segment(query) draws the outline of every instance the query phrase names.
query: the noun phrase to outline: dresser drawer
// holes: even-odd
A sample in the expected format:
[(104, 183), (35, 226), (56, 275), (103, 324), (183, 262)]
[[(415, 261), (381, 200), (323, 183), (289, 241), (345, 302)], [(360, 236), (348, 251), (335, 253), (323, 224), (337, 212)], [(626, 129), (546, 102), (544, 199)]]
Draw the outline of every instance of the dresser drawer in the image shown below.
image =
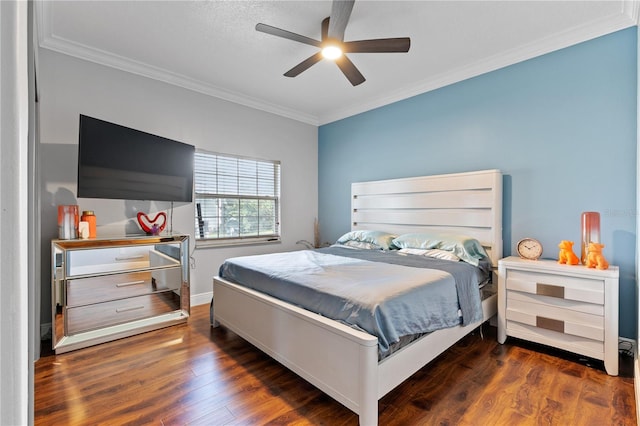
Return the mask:
[(531, 304), (542, 305), (542, 310), (546, 307), (552, 307), (562, 311), (562, 310), (566, 311), (568, 316), (573, 311), (603, 317), (605, 309), (604, 305), (559, 298), (544, 296), (523, 292), (509, 290), (506, 292), (507, 308), (512, 301), (517, 301)]
[(66, 335), (71, 335), (155, 316), (175, 311), (180, 309), (180, 297), (172, 291), (163, 292), (96, 304), (66, 308)]
[(556, 298), (604, 305), (604, 284), (603, 280), (591, 279), (535, 272), (515, 270), (509, 270), (506, 279), (506, 290), (516, 290), (522, 292)]
[(570, 309), (541, 301), (541, 303), (533, 303), (525, 298), (519, 298), (517, 294), (510, 294), (506, 308), (506, 322), (517, 322), (531, 326), (599, 341), (604, 341), (604, 319), (601, 305), (592, 305), (593, 311), (588, 305), (578, 307), (582, 309)]
[(586, 355), (598, 359), (604, 359), (605, 343), (579, 336), (569, 335), (552, 330), (545, 329), (517, 322), (507, 321), (506, 326), (508, 334), (511, 336), (565, 350)]
[[(119, 247), (85, 250), (70, 251), (67, 255), (67, 276), (72, 277), (90, 274), (112, 273), (136, 270), (158, 266), (180, 265), (180, 260), (162, 252), (157, 250), (155, 245), (138, 245), (140, 246)], [(160, 246), (161, 249), (165, 250), (171, 247)]]
[(172, 268), (144, 272), (126, 273), (85, 278), (71, 279), (66, 282), (66, 303), (67, 307), (73, 307), (149, 294), (162, 290), (179, 290), (181, 283), (181, 272), (179, 268)]

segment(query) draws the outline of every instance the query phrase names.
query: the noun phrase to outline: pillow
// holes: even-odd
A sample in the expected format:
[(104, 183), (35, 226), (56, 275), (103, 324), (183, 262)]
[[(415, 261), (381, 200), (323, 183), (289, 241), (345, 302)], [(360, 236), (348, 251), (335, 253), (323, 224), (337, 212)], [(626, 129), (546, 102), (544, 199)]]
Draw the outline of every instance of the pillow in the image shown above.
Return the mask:
[(400, 248), (437, 249), (444, 250), (453, 253), (462, 260), (477, 267), (480, 259), (489, 258), (486, 252), (478, 240), (464, 235), (459, 235), (447, 233), (426, 232), (422, 233), (405, 234), (393, 239), (392, 244)]
[(374, 250), (381, 250), (380, 246), (376, 244), (365, 242), (350, 240), (352, 241), (347, 241), (343, 244), (336, 244), (333, 246), (342, 247), (359, 249)]
[(340, 237), (337, 241), (338, 244), (344, 244), (353, 241), (361, 243), (369, 243), (377, 246), (376, 249), (389, 250), (392, 248), (392, 242), (396, 235), (391, 234), (381, 231), (360, 230), (349, 232)]
[(403, 248), (424, 249), (433, 249), (438, 247), (442, 240), (439, 236), (423, 233), (416, 233), (414, 234), (404, 234), (396, 238), (392, 242), (392, 244), (401, 249)]
[(460, 258), (451, 252), (439, 249), (422, 249), (408, 248), (404, 248), (399, 250), (400, 253), (404, 253), (413, 255), (417, 255), (436, 258), (439, 259), (455, 261), (460, 261)]

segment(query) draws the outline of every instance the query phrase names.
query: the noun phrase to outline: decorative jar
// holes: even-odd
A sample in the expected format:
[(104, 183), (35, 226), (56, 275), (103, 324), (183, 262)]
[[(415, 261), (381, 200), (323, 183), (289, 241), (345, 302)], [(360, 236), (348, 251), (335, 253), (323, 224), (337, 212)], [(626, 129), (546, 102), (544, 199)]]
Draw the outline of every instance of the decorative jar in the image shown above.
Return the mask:
[(583, 212), (581, 218), (581, 260), (582, 264), (586, 264), (588, 252), (588, 246), (590, 242), (600, 243), (600, 214), (597, 212)]

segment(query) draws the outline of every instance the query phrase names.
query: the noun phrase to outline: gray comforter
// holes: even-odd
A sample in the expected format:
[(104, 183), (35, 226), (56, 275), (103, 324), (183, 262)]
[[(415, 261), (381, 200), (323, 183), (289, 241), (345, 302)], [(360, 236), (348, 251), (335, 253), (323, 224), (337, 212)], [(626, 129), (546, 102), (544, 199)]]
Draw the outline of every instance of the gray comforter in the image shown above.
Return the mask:
[(478, 285), (490, 275), (490, 267), (486, 261), (477, 267), (464, 263), (389, 252), (332, 247), (323, 249), (240, 257), (228, 259), (220, 268), (221, 277), (346, 324), (378, 337), (380, 359), (385, 358), (402, 338), (427, 333), (438, 329), (476, 322), (483, 318)]

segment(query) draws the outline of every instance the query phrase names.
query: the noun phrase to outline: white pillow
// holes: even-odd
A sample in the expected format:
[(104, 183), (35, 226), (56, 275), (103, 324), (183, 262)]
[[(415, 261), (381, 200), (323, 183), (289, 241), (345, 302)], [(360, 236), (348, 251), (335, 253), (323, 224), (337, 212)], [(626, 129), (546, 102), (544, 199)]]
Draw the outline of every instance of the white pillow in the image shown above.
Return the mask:
[(376, 250), (380, 250), (380, 247), (377, 245), (372, 243), (357, 241), (347, 241), (341, 244), (335, 244), (332, 246), (339, 247), (343, 247), (357, 249)]
[(398, 248), (439, 249), (451, 252), (457, 256), (462, 260), (475, 266), (478, 266), (480, 260), (489, 257), (479, 241), (471, 237), (463, 235), (453, 234), (446, 232), (424, 232), (422, 233), (416, 233), (404, 234), (396, 238), (391, 243)]
[(336, 243), (343, 244), (353, 241), (361, 243), (369, 243), (375, 245), (377, 249), (388, 250), (393, 249), (392, 240), (398, 236), (381, 231), (367, 230), (359, 230), (346, 233), (337, 240)]
[(460, 258), (451, 252), (439, 249), (422, 249), (408, 248), (404, 248), (399, 250), (400, 254), (401, 253), (424, 256), (436, 258), (444, 260), (456, 261), (456, 262), (460, 260)]

